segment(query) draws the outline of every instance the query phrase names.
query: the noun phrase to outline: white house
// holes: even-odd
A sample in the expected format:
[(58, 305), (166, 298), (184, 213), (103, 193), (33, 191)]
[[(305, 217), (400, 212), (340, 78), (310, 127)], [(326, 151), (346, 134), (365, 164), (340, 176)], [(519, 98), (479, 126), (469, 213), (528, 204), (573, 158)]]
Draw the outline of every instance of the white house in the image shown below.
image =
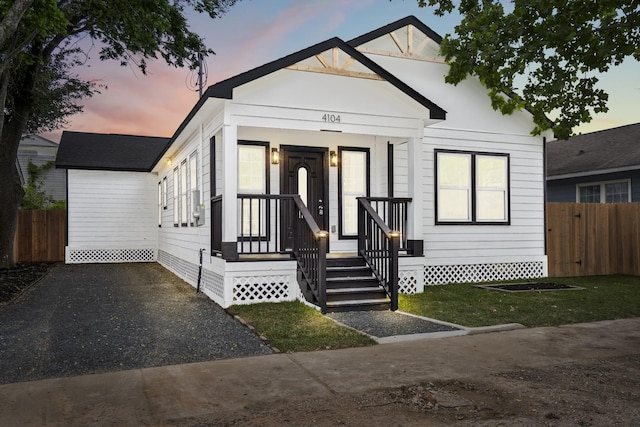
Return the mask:
[(412, 15), (348, 42), (333, 38), (209, 87), (169, 141), (149, 149), (155, 157), (148, 166), (109, 172), (87, 164), (90, 154), (75, 162), (66, 162), (63, 137), (57, 166), (69, 168), (69, 231), (66, 262), (156, 261), (201, 290), (222, 306), (252, 302), (292, 300), (303, 297), (325, 310), (363, 308), (383, 302), (394, 310), (397, 292), (420, 293), (427, 284), (541, 277), (547, 274), (544, 221), (543, 138), (531, 136), (532, 116), (524, 110), (505, 117), (492, 109), (486, 89), (473, 77), (456, 86), (444, 83), (448, 67), (438, 55), (441, 37)]

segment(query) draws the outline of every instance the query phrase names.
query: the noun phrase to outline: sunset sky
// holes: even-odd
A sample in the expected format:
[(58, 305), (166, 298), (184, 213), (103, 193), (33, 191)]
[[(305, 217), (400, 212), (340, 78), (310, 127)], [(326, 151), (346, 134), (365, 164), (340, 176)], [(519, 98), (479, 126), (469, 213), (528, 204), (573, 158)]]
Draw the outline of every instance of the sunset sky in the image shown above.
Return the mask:
[[(419, 8), (416, 0), (242, 0), (220, 19), (212, 20), (207, 16), (193, 14), (190, 20), (191, 29), (201, 35), (207, 44), (217, 55), (206, 58), (209, 85), (335, 36), (348, 40), (409, 15), (414, 15), (442, 36), (453, 31), (460, 18), (456, 15), (436, 17), (429, 8)], [(94, 58), (76, 72), (85, 78), (95, 80), (108, 87), (85, 103), (84, 112), (71, 118), (68, 130), (90, 132), (131, 134), (161, 136), (171, 136), (197, 101), (197, 92), (186, 88), (192, 74), (188, 70), (172, 68), (159, 61), (149, 63), (148, 75), (143, 75), (134, 67), (121, 67), (117, 61), (101, 62), (97, 59), (99, 47), (95, 46), (90, 53)], [(601, 77), (601, 87), (609, 93), (609, 113), (596, 115), (592, 122), (575, 130), (582, 133), (640, 122), (640, 63), (629, 58), (625, 63)], [(58, 142), (62, 130), (43, 136)]]

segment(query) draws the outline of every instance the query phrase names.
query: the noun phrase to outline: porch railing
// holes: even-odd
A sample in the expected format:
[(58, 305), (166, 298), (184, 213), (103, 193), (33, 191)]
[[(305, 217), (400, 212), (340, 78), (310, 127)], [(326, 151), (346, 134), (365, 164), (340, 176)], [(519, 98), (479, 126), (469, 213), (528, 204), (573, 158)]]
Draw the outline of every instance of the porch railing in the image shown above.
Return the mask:
[(408, 250), (407, 228), (408, 218), (408, 203), (413, 200), (410, 198), (398, 198), (376, 197), (367, 197), (366, 199), (371, 205), (374, 210), (378, 215), (388, 226), (392, 230), (398, 231), (400, 234), (399, 250), (404, 251)]
[(358, 250), (372, 270), (379, 283), (391, 299), (390, 307), (393, 312), (398, 309), (398, 256), (401, 232), (392, 231), (372, 206), (367, 198), (358, 197)]
[(291, 195), (239, 194), (238, 199), (238, 228), (237, 249), (238, 255), (264, 254), (292, 254), (296, 260), (309, 290), (313, 295), (314, 301), (320, 308), (322, 312), (326, 312), (326, 256), (329, 234), (319, 228), (315, 220), (306, 206), (298, 195)]
[(295, 223), (293, 237), (293, 252), (309, 290), (313, 295), (315, 301), (320, 308), (322, 313), (326, 313), (326, 254), (329, 235), (327, 231), (320, 230), (319, 227), (306, 206), (298, 195), (293, 195), (292, 199), (294, 203), (294, 219)]

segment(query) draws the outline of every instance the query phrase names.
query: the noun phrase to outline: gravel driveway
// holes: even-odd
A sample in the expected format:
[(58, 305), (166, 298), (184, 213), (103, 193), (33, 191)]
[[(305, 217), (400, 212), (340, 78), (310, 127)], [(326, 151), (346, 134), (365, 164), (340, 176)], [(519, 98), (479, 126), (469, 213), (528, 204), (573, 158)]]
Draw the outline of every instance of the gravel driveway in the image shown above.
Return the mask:
[(0, 384), (156, 366), (188, 363), (269, 354), (273, 352), (254, 333), (228, 315), (221, 307), (157, 264), (114, 264), (58, 265), (43, 279), (10, 304), (0, 308)]

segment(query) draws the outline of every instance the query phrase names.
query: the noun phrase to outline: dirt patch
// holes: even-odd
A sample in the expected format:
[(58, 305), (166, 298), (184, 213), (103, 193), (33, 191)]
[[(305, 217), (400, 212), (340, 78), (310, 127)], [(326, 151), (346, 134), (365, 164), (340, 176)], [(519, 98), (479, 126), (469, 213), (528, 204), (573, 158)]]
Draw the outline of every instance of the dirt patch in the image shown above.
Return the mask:
[(485, 377), (433, 382), (380, 390), (365, 394), (334, 394), (324, 399), (301, 399), (265, 404), (256, 404), (239, 411), (215, 414), (200, 418), (173, 420), (172, 425), (183, 426), (259, 426), (302, 425), (325, 426), (343, 425), (354, 426), (386, 425), (395, 426), (449, 426), (563, 426), (640, 425), (640, 408), (637, 404), (640, 394), (640, 356), (625, 356), (611, 359), (595, 360), (587, 364), (567, 364), (542, 368), (528, 368)]
[(568, 290), (582, 290), (583, 288), (575, 286), (545, 282), (530, 282), (526, 283), (509, 284), (497, 285), (478, 285), (475, 287), (492, 290), (507, 292), (526, 292), (545, 291)]
[(27, 288), (45, 276), (54, 264), (48, 263), (32, 263), (30, 264), (17, 264), (16, 268), (12, 269), (0, 269), (0, 306), (9, 302), (21, 294), (23, 290)]

